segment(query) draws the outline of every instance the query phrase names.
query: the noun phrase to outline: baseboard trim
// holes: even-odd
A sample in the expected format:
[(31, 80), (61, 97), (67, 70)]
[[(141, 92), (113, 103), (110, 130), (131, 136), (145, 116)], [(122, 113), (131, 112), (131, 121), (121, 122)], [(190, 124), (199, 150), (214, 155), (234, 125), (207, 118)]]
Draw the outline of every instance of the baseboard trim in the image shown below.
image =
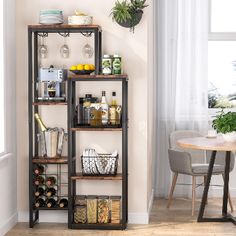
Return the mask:
[(8, 231), (14, 227), (17, 222), (18, 216), (16, 212), (15, 214), (14, 214), (6, 221), (0, 225), (0, 236), (1, 236), (5, 235)]
[[(40, 217), (39, 222), (43, 223), (47, 222), (48, 223), (67, 223), (68, 221), (68, 216), (67, 212), (49, 211), (51, 212), (46, 211), (48, 212), (40, 212)], [(149, 216), (148, 212), (144, 213), (129, 213), (128, 216), (128, 223), (131, 224), (148, 224), (149, 222)], [(29, 213), (25, 211), (19, 211), (18, 214), (18, 222), (29, 222)]]

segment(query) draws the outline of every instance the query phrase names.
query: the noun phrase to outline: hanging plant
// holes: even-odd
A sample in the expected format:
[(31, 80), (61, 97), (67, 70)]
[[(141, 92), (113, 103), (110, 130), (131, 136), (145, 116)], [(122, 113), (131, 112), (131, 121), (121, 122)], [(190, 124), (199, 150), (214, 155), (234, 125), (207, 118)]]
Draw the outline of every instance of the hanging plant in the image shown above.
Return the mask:
[(149, 5), (147, 5), (145, 4), (146, 0), (132, 0), (129, 2), (126, 1), (128, 0), (126, 0), (120, 1), (116, 1), (115, 6), (112, 8), (111, 13), (112, 19), (122, 26), (128, 28), (133, 32), (135, 27), (140, 21), (142, 17), (143, 13), (143, 9)]

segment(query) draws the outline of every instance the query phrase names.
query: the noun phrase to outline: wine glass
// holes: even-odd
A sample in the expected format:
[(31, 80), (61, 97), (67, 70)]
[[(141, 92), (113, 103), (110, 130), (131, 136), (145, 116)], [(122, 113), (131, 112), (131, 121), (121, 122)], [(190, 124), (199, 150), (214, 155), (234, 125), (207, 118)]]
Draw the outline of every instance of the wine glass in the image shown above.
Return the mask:
[(93, 49), (88, 43), (86, 43), (82, 50), (83, 56), (86, 58), (91, 58), (93, 55), (94, 50)]
[(66, 37), (63, 39), (65, 40), (63, 45), (62, 45), (60, 49), (60, 53), (62, 58), (69, 58), (70, 52), (70, 50), (66, 42)]
[(45, 38), (46, 37), (42, 37), (42, 42), (40, 46), (39, 47), (38, 52), (41, 59), (43, 59), (47, 58), (48, 53), (48, 49), (47, 44), (46, 46), (44, 40)]

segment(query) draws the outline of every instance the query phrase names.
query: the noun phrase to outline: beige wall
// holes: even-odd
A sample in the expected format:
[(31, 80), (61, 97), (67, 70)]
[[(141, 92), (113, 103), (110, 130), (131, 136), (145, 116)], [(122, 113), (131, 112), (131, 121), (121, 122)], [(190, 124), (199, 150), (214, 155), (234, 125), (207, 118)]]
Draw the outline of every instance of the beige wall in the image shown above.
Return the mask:
[[(17, 79), (17, 112), (18, 130), (17, 134), (18, 148), (18, 211), (23, 212), (28, 210), (28, 146), (27, 133), (28, 129), (27, 124), (27, 25), (37, 23), (38, 19), (38, 14), (40, 9), (58, 8), (63, 10), (65, 16), (72, 14), (75, 9), (79, 9), (84, 12), (94, 16), (94, 23), (102, 26), (103, 30), (103, 52), (111, 54), (118, 53), (122, 56), (124, 65), (124, 72), (129, 75), (129, 213), (141, 213), (143, 214), (147, 212), (148, 198), (150, 194), (150, 184), (148, 188), (147, 169), (147, 155), (148, 151), (147, 138), (147, 126), (148, 96), (147, 97), (148, 86), (148, 14), (146, 10), (141, 23), (136, 28), (134, 34), (114, 23), (109, 16), (111, 7), (113, 7), (115, 0), (101, 0), (97, 1), (91, 0), (84, 1), (80, 0), (74, 1), (22, 0), (17, 2)], [(68, 41), (73, 49), (70, 59), (61, 62), (59, 54), (55, 57), (49, 56), (48, 61), (42, 63), (47, 66), (51, 63), (58, 65), (70, 65), (83, 60), (80, 51), (86, 40), (81, 37), (81, 42), (76, 41), (72, 36)], [(45, 117), (46, 112), (45, 122), (48, 126), (57, 125), (65, 126), (65, 108), (56, 108), (53, 111), (46, 108), (42, 111)], [(96, 133), (92, 139), (92, 144), (99, 147), (121, 148), (121, 146), (116, 144), (119, 139), (119, 135), (115, 135), (111, 138), (106, 135)], [(52, 43), (47, 42), (51, 53), (55, 49), (57, 53), (64, 39), (57, 40)], [(82, 186), (83, 191), (88, 193), (91, 189), (97, 186), (95, 182)], [(84, 147), (89, 134), (83, 134), (78, 137), (81, 146)], [(120, 91), (119, 85), (107, 85), (103, 85), (107, 90), (112, 87), (113, 90)], [(91, 90), (95, 91), (96, 96), (100, 94), (102, 87), (94, 86)], [(112, 184), (105, 185), (113, 192), (119, 191)], [(85, 83), (83, 92), (89, 90)], [(52, 121), (51, 117), (61, 117), (56, 120)], [(77, 147), (78, 151), (82, 147)]]

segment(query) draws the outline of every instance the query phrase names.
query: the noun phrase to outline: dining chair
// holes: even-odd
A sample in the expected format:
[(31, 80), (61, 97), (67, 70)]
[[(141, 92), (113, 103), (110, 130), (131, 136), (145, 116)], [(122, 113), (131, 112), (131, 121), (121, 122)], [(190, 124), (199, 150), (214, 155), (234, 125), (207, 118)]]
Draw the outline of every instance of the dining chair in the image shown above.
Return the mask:
[[(177, 180), (179, 174), (182, 174), (192, 176), (192, 217), (194, 214), (196, 193), (195, 191), (196, 187), (196, 177), (200, 176), (204, 176), (204, 184), (206, 183), (206, 179), (208, 171), (209, 162), (209, 158), (206, 157), (206, 152), (202, 150), (189, 150), (183, 149), (176, 144), (179, 139), (188, 138), (200, 137), (204, 136), (198, 132), (190, 130), (181, 130), (179, 131), (175, 131), (170, 134), (169, 141), (169, 148), (168, 150), (169, 162), (171, 170), (174, 173), (172, 183), (169, 194), (167, 208), (169, 208), (171, 204), (173, 195)], [(222, 175), (224, 182), (224, 158), (218, 156), (216, 159), (212, 175)], [(232, 171), (234, 167), (235, 160), (235, 156), (231, 155), (230, 171)], [(229, 202), (231, 210), (234, 211), (231, 198), (229, 193)]]

